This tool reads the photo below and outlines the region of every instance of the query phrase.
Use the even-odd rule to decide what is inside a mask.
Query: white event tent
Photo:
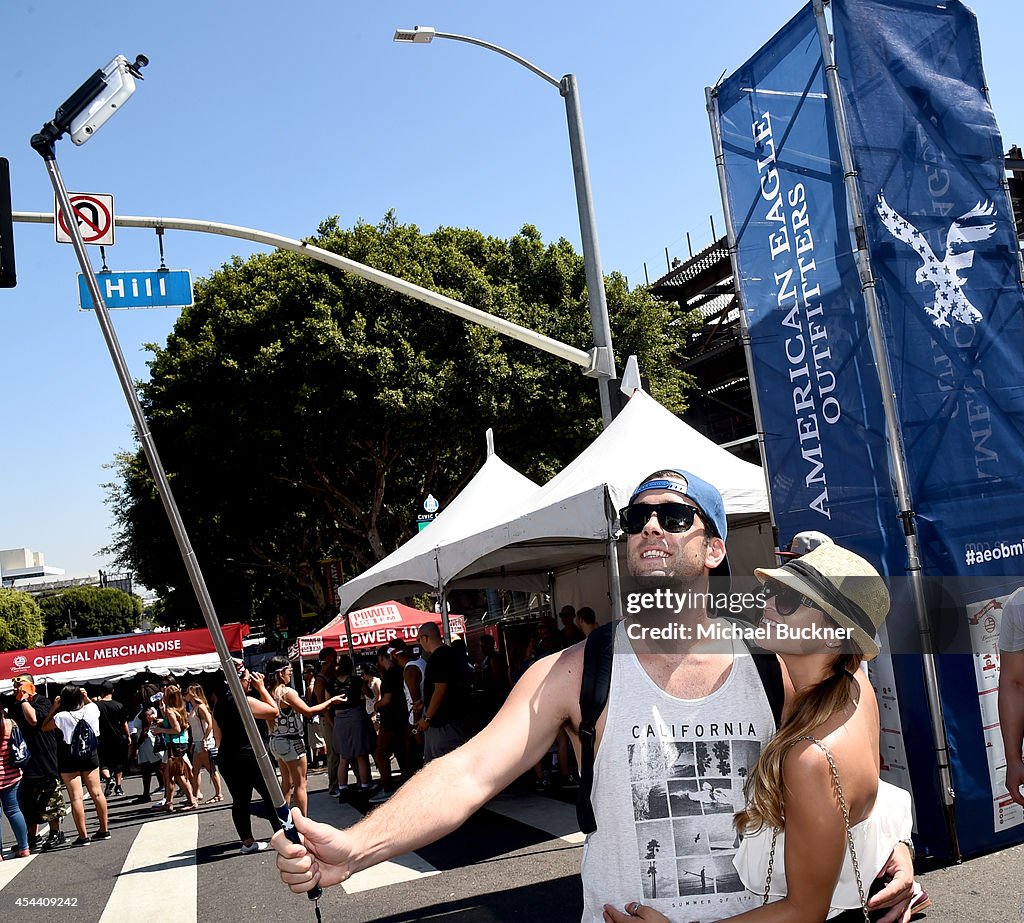
[[[538,491],[538,485],[509,466],[494,453],[491,430],[487,430],[487,459],[478,472],[463,489],[428,526],[376,564],[339,588],[340,613],[345,613],[358,604],[362,607],[439,588],[436,555],[438,548],[516,513],[528,497]]]
[[[766,486],[762,469],[740,459],[708,440],[639,389],[616,419],[569,465],[542,487],[523,490],[530,482],[519,474],[515,489],[503,492],[483,473],[492,462],[515,474],[493,455],[466,489],[434,523],[373,568],[344,585],[340,591],[341,611],[406,592],[421,590],[425,584],[437,589],[498,587],[552,593],[558,604],[592,605],[601,620],[616,609],[615,569],[608,567],[609,551],[618,537],[617,512],[643,477],[660,468],[684,468],[716,485],[723,494],[730,527],[728,547],[733,574],[750,574],[754,566],[774,563]],[[447,527],[424,540],[452,511]]]
[[[750,574],[754,566],[774,563],[767,492],[763,470],[734,456],[694,430],[644,392],[638,389],[615,420],[572,462],[533,495],[513,518],[438,549],[439,573],[447,588],[490,586],[553,592],[557,604],[592,605],[602,622],[606,613],[616,611],[615,571],[608,568],[609,550],[618,536],[617,510],[628,503],[631,492],[645,476],[661,468],[684,468],[720,488],[729,522],[728,551],[733,574]]]

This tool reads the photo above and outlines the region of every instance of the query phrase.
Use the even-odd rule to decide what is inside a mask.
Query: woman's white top
[[[203,733],[203,724],[198,709],[194,707],[188,714],[188,717],[192,740],[197,750],[204,749],[209,750],[215,746],[212,726],[204,739]]]
[[[901,840],[910,838],[912,830],[911,799],[909,793],[880,779],[874,806],[865,819],[851,827],[851,831],[865,893],[890,856],[896,844]],[[744,837],[734,858],[734,865],[745,887],[755,894],[763,895],[767,877],[769,857],[775,828],[764,826],[757,832]],[[845,910],[861,908],[861,903],[851,856],[848,846],[844,851],[844,863],[831,902],[828,919]],[[769,901],[779,900],[788,893],[785,865],[785,831],[778,831]]]
[[[59,711],[54,714],[52,719],[55,725],[61,732],[65,743],[70,745],[74,730],[80,719],[84,718],[99,739],[100,732],[99,719],[100,715],[98,707],[95,703],[90,702],[79,709],[74,711]]]

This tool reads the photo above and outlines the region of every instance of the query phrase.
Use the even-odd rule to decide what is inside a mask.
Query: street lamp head
[[[435,36],[437,30],[433,27],[425,26],[416,26],[412,29],[397,29],[394,34],[393,39],[395,42],[418,43],[430,43]]]

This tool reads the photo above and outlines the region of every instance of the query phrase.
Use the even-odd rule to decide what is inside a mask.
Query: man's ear
[[[724,541],[718,537],[713,537],[707,544],[705,564],[709,570],[713,570],[720,565],[726,556],[726,546]]]

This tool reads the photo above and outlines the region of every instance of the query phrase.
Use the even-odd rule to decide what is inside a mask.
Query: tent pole
[[[608,558],[608,573],[610,597],[610,613],[612,620],[621,620],[624,616],[622,604],[621,583],[618,555],[617,535],[618,531],[617,516],[613,508],[606,483],[605,488],[605,501],[608,514],[607,554]]]
[[[950,766],[948,737],[942,712],[933,642],[929,623],[913,500],[906,462],[901,422],[897,408],[888,352],[883,334],[879,307],[865,231],[865,220],[843,101],[822,0],[812,0],[830,100],[835,121],[856,248],[854,253],[858,267],[864,296],[870,335],[882,397],[888,446],[907,551],[906,571],[909,575],[922,650],[922,667],[945,818],[954,860],[959,861],[961,857],[955,815],[955,793]]]
[[[352,631],[351,627],[350,614],[346,611],[344,618],[345,628],[348,646],[349,656],[354,656],[354,646],[352,636]]]
[[[441,575],[438,555],[435,550],[435,566],[438,580],[437,580],[442,628],[443,643],[451,645],[451,630],[446,590]]]

